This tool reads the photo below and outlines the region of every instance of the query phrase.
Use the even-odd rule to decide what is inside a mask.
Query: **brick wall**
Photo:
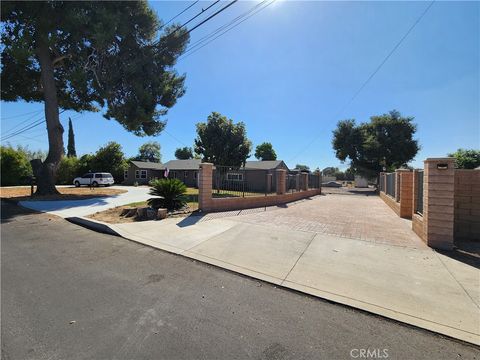
[[[400,169],[396,171],[396,191],[395,198],[388,195],[382,191],[380,192],[380,196],[385,203],[399,216],[403,218],[412,218],[413,194],[413,173],[408,170]],[[385,181],[384,177],[380,178]]]
[[[282,169],[276,169],[276,195],[243,197],[217,198],[212,198],[212,180],[213,164],[207,163],[200,164],[199,181],[199,210],[211,212],[218,211],[223,211],[271,206],[282,204],[321,194],[321,188],[291,193],[285,193],[285,179],[286,171]]]
[[[455,174],[454,214],[454,233],[455,239],[472,240],[480,240],[480,170],[466,170],[456,169]]]

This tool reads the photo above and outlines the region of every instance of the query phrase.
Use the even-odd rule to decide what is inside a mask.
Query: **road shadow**
[[[0,223],[4,224],[13,221],[17,217],[21,216],[39,214],[39,212],[18,206],[15,202],[9,201],[10,200],[1,199],[1,210]]]
[[[376,189],[372,188],[334,188],[322,187],[322,194],[326,194],[327,195],[331,194],[340,195],[372,196],[376,196],[378,195]]]
[[[440,250],[435,250],[438,252],[453,259],[471,266],[477,268],[475,269],[480,269],[480,241],[455,240],[455,249],[450,251]]]
[[[182,228],[185,227],[191,226],[196,224],[204,218],[206,214],[198,213],[193,213],[189,215],[181,220],[181,221],[177,223],[177,226]]]

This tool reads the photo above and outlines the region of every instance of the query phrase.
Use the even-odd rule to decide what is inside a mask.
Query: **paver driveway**
[[[370,192],[350,192],[343,190],[337,190],[335,194],[328,194],[305,200],[283,207],[272,207],[265,209],[259,209],[211,214],[207,215],[203,220],[204,221],[220,217],[227,217],[231,220],[248,223],[266,225],[293,230],[331,235],[346,238],[362,240],[391,245],[410,247],[427,247],[412,230],[410,221],[399,218],[381,199]]]

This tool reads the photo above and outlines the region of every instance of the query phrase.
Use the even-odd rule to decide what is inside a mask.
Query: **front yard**
[[[16,187],[0,187],[0,198],[7,198],[16,201],[24,201],[61,200],[81,200],[99,197],[104,197],[117,195],[128,192],[126,191],[128,190],[99,187],[95,188],[81,187],[78,188],[74,187],[58,187],[57,190],[61,193],[58,195],[36,196],[31,197],[31,190],[30,186],[20,186]]]

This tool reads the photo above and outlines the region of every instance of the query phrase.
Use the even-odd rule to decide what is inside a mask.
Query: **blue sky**
[[[237,121],[245,121],[248,136],[255,146],[264,141],[271,141],[279,157],[292,167],[297,163],[306,164],[313,168],[331,166],[347,167],[336,159],[331,146],[332,131],[339,119],[354,118],[359,122],[368,121],[369,117],[396,109],[405,115],[414,116],[418,125],[417,137],[422,148],[412,164],[420,168],[425,157],[440,157],[459,148],[480,148],[480,4],[476,2],[435,2],[424,18],[352,103],[344,109],[349,100],[429,4],[425,2],[352,2],[278,1],[199,51],[178,62],[177,71],[187,75],[186,84],[187,92],[169,112],[166,132],[157,137],[139,138],[127,132],[117,122],[104,120],[99,113],[78,114],[67,112],[61,115],[65,128],[70,115],[73,119],[76,138],[77,154],[93,152],[111,139],[119,142],[128,156],[136,155],[139,145],[151,139],[161,143],[163,160],[173,159],[175,148],[193,144],[196,123],[204,121],[213,110]],[[30,116],[14,116],[41,109],[42,104],[10,103],[1,102],[1,128],[4,133]],[[259,2],[241,1],[192,33],[191,44]],[[22,144],[34,149],[47,149],[46,130],[39,127],[9,140],[12,145]],[[188,6],[189,2],[157,2],[150,3],[162,19],[167,20]],[[212,2],[200,2],[177,19],[184,22]]]

